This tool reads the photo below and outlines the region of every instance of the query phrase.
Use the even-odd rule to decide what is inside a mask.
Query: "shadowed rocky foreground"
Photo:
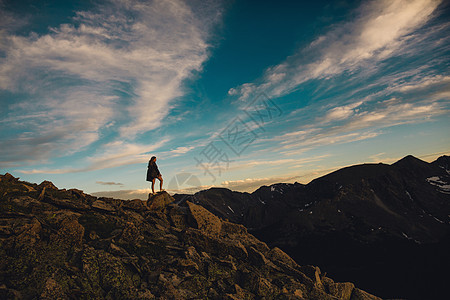
[[[135,200],[129,201],[94,197],[75,189],[57,189],[51,182],[45,181],[39,185],[21,181],[11,175],[0,175],[0,299],[11,299],[210,299],[349,299],[353,300],[380,299],[357,288],[351,283],[336,283],[314,266],[300,266],[280,249],[269,247],[247,232],[244,226],[222,220],[204,208],[188,201],[178,206],[167,192],[155,194],[147,201]]]

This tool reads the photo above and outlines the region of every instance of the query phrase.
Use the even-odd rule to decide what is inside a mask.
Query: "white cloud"
[[[117,185],[118,186],[122,186],[125,184],[114,182],[108,182],[100,181],[96,181],[96,184],[111,186]]]
[[[50,169],[49,168],[43,169],[21,170],[17,170],[17,172],[28,174],[60,174],[84,172],[117,167],[135,164],[145,164],[151,156],[151,153],[167,143],[168,139],[165,139],[151,145],[147,145],[131,143],[120,141],[113,142],[103,145],[96,155],[87,158],[87,162],[86,166],[74,168]]]
[[[304,125],[296,130],[284,134],[275,139],[279,142],[281,153],[287,155],[291,155],[304,148],[310,150],[314,148],[335,144],[342,144],[374,138],[382,134],[382,129],[398,125],[428,121],[435,117],[445,114],[448,112],[442,105],[436,102],[432,103],[422,102],[424,103],[404,103],[394,98],[385,101],[360,111],[351,113],[347,118],[343,119],[343,123],[338,126],[329,127],[326,123],[318,123],[314,125]]]
[[[436,75],[432,76],[428,76],[419,80],[415,82],[409,82],[402,85],[397,86],[396,89],[399,91],[403,92],[407,92],[421,90],[440,85],[445,85],[447,88],[447,92],[450,88],[450,76]]]
[[[239,91],[242,98],[248,97],[249,87],[255,90],[263,91],[273,98],[290,92],[306,81],[313,79],[327,79],[345,72],[351,73],[361,69],[369,70],[376,67],[377,62],[387,59],[402,52],[405,44],[412,43],[417,40],[422,40],[413,32],[429,21],[441,0],[399,0],[395,1],[385,0],[382,1],[371,1],[364,4],[357,10],[356,18],[352,21],[335,25],[328,33],[319,37],[307,47],[299,50],[277,66],[268,68],[263,77],[256,83],[246,83],[230,90],[232,95],[237,95]]]
[[[171,153],[180,154],[184,154],[195,148],[194,146],[191,146],[187,147],[179,147],[170,151]]]
[[[182,84],[193,72],[201,70],[203,64],[208,57],[208,41],[212,28],[219,21],[221,9],[198,2],[191,6],[181,1],[144,1],[110,0],[90,11],[77,12],[73,24],[63,24],[52,29],[48,34],[23,36],[2,32],[0,51],[5,54],[0,61],[0,89],[29,94],[26,100],[7,100],[7,119],[19,119],[23,121],[9,124],[10,128],[18,129],[24,133],[15,136],[11,134],[8,142],[16,143],[18,149],[34,143],[34,148],[42,148],[41,152],[17,149],[19,155],[3,154],[1,160],[12,164],[27,152],[30,161],[65,154],[68,147],[73,153],[98,140],[104,130],[113,131],[131,144],[137,135],[159,127],[170,110],[171,102],[184,93]],[[37,143],[45,135],[56,137],[52,144]],[[32,141],[24,142],[22,134]]]
[[[354,103],[343,106],[339,106],[329,110],[328,112],[324,118],[324,122],[329,122],[333,121],[346,119],[350,117],[356,112],[353,110],[361,105],[364,102],[361,101]]]

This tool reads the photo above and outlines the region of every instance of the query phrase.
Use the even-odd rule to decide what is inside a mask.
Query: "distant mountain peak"
[[[419,159],[412,155],[408,155],[403,158],[399,160],[395,163],[393,164],[402,163],[411,163],[418,162],[425,163],[424,161]]]

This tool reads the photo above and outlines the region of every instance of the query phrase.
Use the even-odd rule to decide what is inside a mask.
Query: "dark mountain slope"
[[[399,297],[419,299],[433,295],[438,297],[446,293],[445,280],[435,273],[443,272],[448,265],[448,246],[450,211],[450,193],[449,156],[444,156],[429,164],[410,155],[393,164],[365,164],[344,168],[314,180],[307,185],[295,184],[278,184],[262,187],[251,194],[241,194],[224,190],[202,191],[191,197],[202,206],[205,202],[220,216],[245,225],[258,237],[270,245],[282,248],[300,263],[317,264],[341,279],[354,280],[367,289],[386,297]],[[221,202],[216,202],[210,196],[212,192],[222,194]],[[397,271],[385,275],[385,269],[393,269]],[[242,202],[232,197],[240,195]]]

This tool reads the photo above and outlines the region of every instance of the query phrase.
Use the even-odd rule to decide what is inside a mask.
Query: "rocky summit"
[[[77,189],[59,189],[46,180],[39,185],[21,181],[9,174],[0,176],[0,299],[223,299],[380,299],[357,288],[350,282],[338,283],[329,278],[317,267],[299,265],[283,251],[276,247],[271,249],[248,232],[244,226],[225,221],[201,206],[188,201],[178,205],[168,193],[163,192],[150,196],[148,201],[134,200],[128,201],[90,196]]]

